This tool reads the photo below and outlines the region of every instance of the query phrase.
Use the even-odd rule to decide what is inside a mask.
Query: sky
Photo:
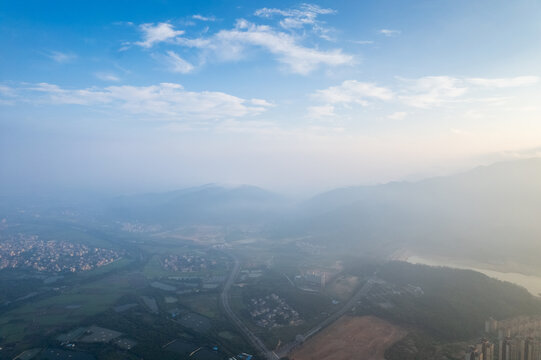
[[[336,187],[415,179],[446,174],[503,159],[541,155],[541,2],[532,0],[344,1],[293,2],[286,1],[161,1],[3,1],[0,5],[0,194],[24,193],[46,189],[82,189],[122,193],[165,190],[210,183],[251,184],[278,191],[309,194]]]

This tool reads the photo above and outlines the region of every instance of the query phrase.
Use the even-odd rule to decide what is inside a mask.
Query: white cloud
[[[134,26],[134,23],[130,21],[117,21],[112,23],[114,24],[112,25],[121,26]]]
[[[227,61],[242,59],[247,47],[252,46],[261,48],[276,56],[278,61],[284,64],[294,73],[307,74],[323,65],[330,66],[347,65],[353,63],[353,56],[343,53],[341,49],[335,49],[326,51],[302,46],[294,35],[288,33],[277,31],[268,26],[254,24],[239,18],[234,29],[228,30],[222,30],[208,38],[198,38],[194,39],[180,38],[176,42],[181,45],[203,49],[212,53],[218,60]]]
[[[381,34],[388,37],[392,37],[397,36],[401,34],[401,32],[400,30],[382,29],[378,31]]]
[[[539,78],[535,76],[525,76],[510,78],[472,78],[444,76],[427,76],[416,79],[397,78],[398,83],[385,87],[373,83],[361,82],[354,80],[346,80],[339,85],[316,91],[311,97],[319,103],[307,108],[308,116],[315,118],[334,115],[337,105],[341,105],[346,108],[354,104],[365,106],[369,105],[371,100],[377,100],[401,104],[409,107],[429,109],[446,105],[466,104],[485,104],[491,107],[499,106],[510,103],[513,98],[512,96],[500,96],[500,94],[487,94],[487,90],[533,85],[539,82]],[[386,116],[391,120],[403,120],[409,113],[402,111],[398,111]],[[473,118],[474,112],[466,112],[464,117]],[[514,111],[520,111],[524,106],[519,107],[513,107]]]
[[[372,83],[362,82],[354,80],[346,80],[339,85],[330,87],[325,89],[319,90],[312,94],[312,98],[318,101],[321,105],[312,106],[307,108],[309,118],[320,118],[331,117],[335,115],[336,105],[340,105],[344,107],[348,107],[353,104],[364,106],[368,106],[371,100],[389,101],[393,99],[394,95],[392,91],[384,87],[378,86]]]
[[[375,42],[371,40],[351,40],[351,42],[352,42],[359,45],[367,45],[372,44]]]
[[[166,51],[167,55],[164,58],[169,67],[171,71],[184,74],[192,72],[196,68],[192,64],[180,57],[179,55],[172,51]]]
[[[213,16],[203,16],[199,14],[196,14],[192,16],[192,18],[197,20],[204,21],[212,22],[216,20],[217,19]]]
[[[61,105],[68,104],[107,108],[133,114],[140,114],[165,120],[174,121],[211,120],[242,117],[260,114],[269,108],[270,104],[260,99],[254,99],[248,100],[221,92],[204,91],[200,92],[187,91],[181,85],[172,83],[162,83],[158,85],[144,86],[110,86],[102,88],[95,87],[82,89],[65,89],[53,84],[41,83],[23,90],[29,93],[25,95],[23,99],[40,103]]]
[[[517,87],[537,84],[541,79],[537,76],[517,76],[519,77],[505,78],[470,78],[466,81],[474,85],[493,88],[502,88]]]
[[[154,23],[148,23],[138,26],[143,34],[143,41],[135,42],[135,44],[145,48],[149,48],[158,43],[171,40],[185,33],[181,30],[174,30],[173,26],[169,23],[162,22],[155,25]]]
[[[299,29],[306,25],[310,25],[318,31],[322,32],[321,22],[316,19],[320,15],[335,14],[336,10],[322,8],[317,5],[309,4],[302,4],[299,8],[293,9],[286,9],[266,8],[258,9],[255,13],[256,16],[270,18],[276,15],[284,18],[279,22],[280,26],[286,29]]]
[[[327,104],[325,105],[308,107],[308,117],[310,118],[319,119],[324,118],[331,117],[335,116],[334,109],[335,111],[335,106],[333,105]]]
[[[103,72],[98,72],[94,74],[99,80],[112,82],[116,82],[120,81],[120,79],[117,75],[113,73]]]
[[[394,112],[388,116],[389,119],[394,120],[402,120],[407,116],[407,112]]]
[[[6,85],[0,85],[0,95],[7,97],[12,97],[16,96],[16,93],[14,89]]]
[[[58,63],[68,63],[76,59],[78,55],[71,53],[67,53],[56,51],[50,51],[46,53],[46,56]]]
[[[413,107],[426,108],[442,105],[442,104],[458,98],[465,94],[468,90],[460,79],[447,76],[428,76],[413,80],[402,80],[408,83],[408,86],[402,91],[402,95],[399,97],[405,104]]]
[[[386,88],[378,86],[372,83],[362,82],[354,80],[346,80],[340,85],[336,86],[332,86],[326,89],[316,91],[313,97],[327,104],[349,104],[356,103],[364,106],[368,105],[368,99],[391,100],[394,96],[392,91]]]
[[[0,84],[0,105],[14,105],[15,103],[15,99],[17,96],[16,90],[8,86]]]
[[[498,89],[527,86],[539,83],[540,78],[536,76],[523,76],[508,78],[461,78],[446,76],[428,76],[413,80],[400,79],[408,85],[401,92],[400,98],[405,104],[413,107],[428,108],[458,101],[465,102],[500,103],[504,103],[510,99],[508,97],[494,96],[487,97],[483,96],[480,97],[476,96],[464,97],[467,93],[484,89]]]
[[[255,99],[251,99],[250,102],[251,103],[254,105],[266,107],[269,107],[274,106],[273,104],[263,99],[259,99],[253,98]]]
[[[149,48],[158,43],[165,42],[175,45],[199,49],[199,64],[216,61],[237,61],[245,59],[248,51],[254,48],[259,48],[272,54],[281,63],[285,65],[292,72],[300,74],[307,74],[322,66],[330,66],[351,65],[355,62],[353,56],[345,53],[339,48],[323,50],[316,46],[312,47],[303,46],[302,41],[307,38],[307,30],[303,27],[309,24],[312,33],[328,39],[330,30],[322,26],[323,22],[316,20],[319,15],[336,13],[331,9],[325,9],[316,5],[302,4],[299,8],[285,10],[266,8],[260,9],[255,12],[256,16],[269,18],[278,15],[284,18],[280,22],[280,26],[286,30],[271,26],[254,24],[244,19],[237,19],[234,27],[230,29],[223,29],[210,35],[201,35],[208,32],[208,28],[197,36],[191,38],[184,36],[185,32],[181,30],[177,30],[168,22],[141,24],[139,28],[143,34],[143,40],[133,43],[123,43],[119,51],[124,51],[134,44],[145,48]],[[193,70],[193,64],[189,64],[175,53],[168,53],[169,61],[176,61],[180,65],[175,67],[176,71],[185,73]],[[207,17],[196,13],[192,18],[203,21],[213,21],[215,17]]]

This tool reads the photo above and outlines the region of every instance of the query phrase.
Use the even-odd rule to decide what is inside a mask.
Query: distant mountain
[[[245,185],[230,188],[212,184],[184,189],[169,192],[119,197],[110,202],[107,212],[118,219],[170,225],[204,224],[208,225],[217,224],[242,224],[267,221],[272,218],[284,208],[286,201],[283,197],[257,187]]]
[[[387,255],[399,249],[407,249],[415,252],[492,263],[510,269],[532,269],[541,274],[541,265],[538,260],[541,250],[541,158],[505,162],[480,167],[457,175],[433,178],[416,182],[396,182],[380,185],[343,188],[323,193],[292,207],[283,196],[252,186],[225,187],[212,184],[170,192],[119,197],[109,202],[107,216],[113,219],[163,225],[169,227],[199,224],[208,225],[240,225],[267,224],[276,238],[287,237],[310,237],[335,250],[359,252],[375,255]]]
[[[531,264],[537,263],[541,247],[541,158],[504,162],[481,167],[458,175],[434,178],[412,183],[400,182],[381,185],[343,188],[321,194],[301,204],[299,208],[299,217],[291,227],[295,233],[307,233],[324,242],[332,241],[337,247],[341,244],[346,248],[353,246],[364,251],[387,253],[399,248],[406,248],[446,255],[468,257],[484,261],[506,261],[511,258],[515,261]]]

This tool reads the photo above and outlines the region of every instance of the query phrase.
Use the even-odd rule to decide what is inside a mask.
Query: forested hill
[[[468,256],[485,261],[490,260],[520,262],[534,266],[538,263],[535,254],[539,253],[541,230],[539,215],[541,211],[541,158],[504,162],[481,167],[458,175],[428,179],[417,182],[398,182],[375,186],[343,188],[324,193],[307,201],[300,206],[299,217],[291,227],[293,232],[310,234],[321,241],[333,240],[335,245],[357,245],[366,251],[388,252],[398,248],[410,248],[446,255]]]

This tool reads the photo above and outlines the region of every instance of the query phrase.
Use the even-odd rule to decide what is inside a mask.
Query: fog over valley
[[[468,0],[259,1],[93,0],[5,1],[0,8],[0,360],[541,360],[541,48],[541,5],[538,1]]]

